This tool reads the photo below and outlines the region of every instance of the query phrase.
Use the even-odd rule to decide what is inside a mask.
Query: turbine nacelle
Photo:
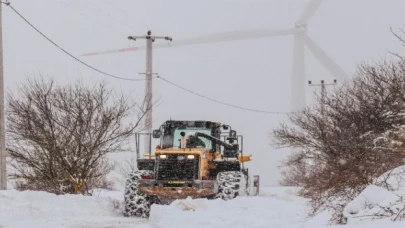
[[[295,24],[294,29],[295,27],[296,33],[306,33],[308,29],[308,25],[306,24]]]

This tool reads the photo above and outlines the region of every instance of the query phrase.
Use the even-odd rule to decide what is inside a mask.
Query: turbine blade
[[[170,44],[166,43],[154,44],[152,48],[160,48],[177,47],[202,44],[223,42],[232,41],[245,40],[266,37],[282,36],[294,34],[302,30],[295,28],[290,29],[280,30],[256,29],[258,30],[241,30],[226,32],[212,34],[199,36],[194,38],[190,38],[182,40],[173,40]],[[87,53],[80,56],[92,56],[97,55],[117,53],[135,51],[142,50],[146,47],[142,46],[140,47],[126,48],[120,49],[97,52]]]
[[[343,71],[343,69],[339,66],[321,49],[309,36],[305,36],[305,38],[306,44],[308,48],[314,55],[321,64],[337,79],[341,79],[348,78],[347,74]]]
[[[265,37],[269,37],[280,36],[290,35],[296,33],[299,29],[293,28],[294,29],[280,30],[263,30],[265,29],[259,30],[241,30],[226,32],[204,35],[193,38],[186,39],[172,42],[172,46],[180,46],[193,45],[210,43],[214,43],[231,41],[235,41],[253,39]]]
[[[145,48],[143,47],[133,47],[129,48],[118,49],[103,51],[98,52],[86,53],[79,56],[89,56],[100,55],[107,54],[118,53],[134,51],[141,50]]]
[[[291,110],[294,111],[300,110],[301,108],[305,106],[305,86],[306,88],[305,79],[306,75],[305,74],[305,34],[297,34],[294,35],[293,58],[291,85]]]
[[[309,2],[307,4],[303,14],[301,16],[296,22],[296,25],[306,25],[307,23],[310,19],[315,13],[316,11],[319,7],[323,1],[324,0],[309,0]]]

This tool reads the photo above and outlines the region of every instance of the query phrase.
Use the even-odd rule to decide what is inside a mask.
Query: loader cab
[[[182,134],[187,134],[195,132],[198,132],[207,134],[217,138],[220,138],[221,131],[220,130],[221,125],[222,124],[208,121],[167,121],[158,129],[153,131],[153,138],[160,138],[160,144],[159,146],[162,150],[170,148],[181,148],[181,140]],[[208,148],[212,152],[216,152],[220,150],[219,146],[209,140],[202,138],[197,137],[193,139],[188,146],[188,148]]]
[[[220,128],[221,124],[207,121],[167,121],[158,129],[153,131],[153,138],[159,138],[160,140],[159,149],[155,152],[156,156],[155,161],[156,163],[154,172],[156,180],[182,180],[187,181],[199,179],[205,174],[204,170],[206,170],[208,153],[220,151],[220,146],[210,140],[200,137],[193,137],[188,139],[185,147],[181,145],[182,141],[187,134],[192,134],[197,132],[206,134],[215,137],[219,139],[221,133]]]

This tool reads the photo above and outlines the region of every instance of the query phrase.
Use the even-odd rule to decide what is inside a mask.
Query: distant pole
[[[308,81],[309,86],[320,86],[321,88],[321,114],[324,115],[325,109],[324,104],[325,106],[326,90],[326,86],[329,85],[335,85],[337,82],[336,78],[333,83],[326,84],[324,80],[323,81],[322,79],[320,84],[312,84],[312,81]]]
[[[4,77],[3,58],[2,25],[2,3],[0,3],[0,190],[6,190],[7,188],[7,181],[6,160],[5,138],[5,121],[4,117],[5,113],[4,108]]]
[[[157,39],[162,39],[172,41],[171,37],[156,36],[152,36],[151,31],[148,31],[146,36],[130,36],[127,38],[131,40],[142,39],[146,39],[146,71],[144,74],[146,75],[145,92],[146,110],[145,123],[146,131],[150,136],[152,132],[152,104],[153,100],[152,91],[152,75],[154,75],[152,68],[153,58],[152,54],[152,50],[153,42]],[[151,142],[149,138],[145,136],[145,152],[147,153],[151,152]]]

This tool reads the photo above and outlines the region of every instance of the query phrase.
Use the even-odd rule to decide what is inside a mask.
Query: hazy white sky
[[[177,40],[211,33],[241,29],[264,28],[290,28],[303,11],[306,1],[302,0],[210,0],[200,1],[178,0],[30,0],[12,0],[12,5],[42,31],[63,47],[78,56],[83,53],[109,49],[128,47],[129,43],[126,37],[130,35],[144,35],[149,28],[156,35],[171,36]],[[225,102],[247,107],[272,111],[288,111],[290,103],[290,88],[292,57],[292,36],[269,38],[157,50],[154,53],[154,70],[168,79],[198,92]],[[308,25],[308,35],[320,46],[349,74],[355,71],[356,64],[362,61],[375,60],[386,56],[388,50],[403,52],[400,45],[390,33],[390,27],[400,28],[405,26],[405,0],[325,0]],[[281,115],[272,115],[253,113],[219,105],[180,90],[161,81],[154,81],[154,95],[161,97],[161,103],[154,111],[155,128],[168,119],[201,119],[217,121],[229,124],[245,137],[245,153],[252,153],[254,161],[249,164],[250,171],[261,175],[263,185],[276,185],[279,177],[277,166],[287,153],[288,149],[276,150],[269,145],[269,133],[285,118]],[[134,91],[133,96],[143,97],[145,82],[130,82],[107,78],[82,66],[54,47],[29,27],[9,9],[3,5],[5,84],[11,91],[28,75],[35,75],[39,72],[54,77],[61,83],[70,82],[79,78],[86,82],[105,79],[115,88],[126,92]],[[80,58],[86,62],[104,71],[124,77],[141,77],[137,74],[145,70],[145,52],[135,52]],[[334,80],[307,51],[306,79],[315,81],[323,79]],[[307,102],[311,102],[312,86],[307,91]],[[141,39],[134,45],[145,45]]]

